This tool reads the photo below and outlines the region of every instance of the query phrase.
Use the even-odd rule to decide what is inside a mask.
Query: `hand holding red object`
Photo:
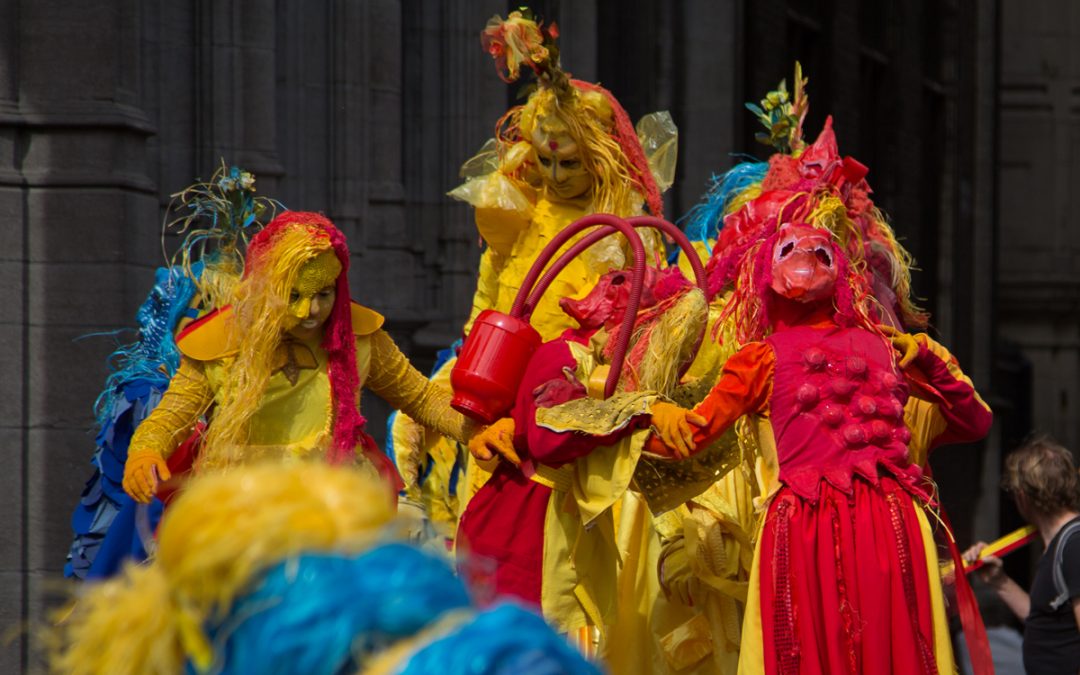
[[[470,453],[477,459],[483,461],[490,460],[498,454],[517,466],[521,465],[521,460],[514,450],[513,441],[515,426],[513,418],[503,418],[484,428],[470,438],[468,444]]]

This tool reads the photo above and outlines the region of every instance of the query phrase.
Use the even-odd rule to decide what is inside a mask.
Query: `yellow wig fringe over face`
[[[526,104],[512,113],[508,124],[518,126],[523,139],[531,139],[534,131],[549,118],[556,118],[581,149],[581,160],[584,167],[593,178],[593,207],[595,211],[626,217],[640,213],[643,197],[635,188],[635,176],[619,144],[612,134],[614,114],[606,98],[600,92],[576,90],[574,96],[560,98],[552,88],[541,87],[529,97]]]
[[[395,510],[383,483],[354,469],[315,464],[287,467],[276,464],[247,467],[229,473],[197,477],[169,509],[159,531],[157,558],[146,566],[128,565],[119,577],[87,587],[71,615],[56,628],[50,665],[53,672],[80,675],[107,673],[181,673],[186,658],[203,670],[213,662],[213,651],[201,628],[210,617],[222,616],[258,573],[301,552],[357,553],[370,546]]]
[[[288,311],[290,294],[305,263],[331,250],[330,238],[318,228],[297,226],[283,229],[260,259],[249,261],[249,269],[235,291],[233,330],[237,331],[232,342],[241,346],[218,395],[217,405],[196,464],[199,471],[235,465],[242,462],[244,447],[248,441],[250,420],[257,411],[270,378],[274,353],[285,333],[300,320]]]

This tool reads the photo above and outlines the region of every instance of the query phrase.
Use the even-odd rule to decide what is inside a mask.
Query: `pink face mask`
[[[618,270],[609,272],[601,277],[594,288],[582,299],[562,298],[559,304],[567,314],[576,320],[583,329],[596,329],[602,327],[613,328],[621,322],[629,299],[632,279],[630,271]],[[639,309],[652,306],[656,301],[652,291],[658,276],[655,268],[647,266]]]
[[[813,302],[830,296],[833,292],[837,276],[835,256],[830,236],[826,231],[801,224],[785,224],[781,228],[772,259],[772,279],[771,288],[780,296],[800,302]]]

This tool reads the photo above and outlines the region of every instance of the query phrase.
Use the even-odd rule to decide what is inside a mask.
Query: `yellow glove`
[[[125,465],[122,486],[126,493],[130,495],[135,501],[142,503],[149,503],[155,495],[160,484],[170,479],[171,475],[165,460],[157,451],[150,449],[142,449],[130,452]]]
[[[667,598],[688,606],[693,606],[693,596],[698,590],[699,583],[697,578],[691,570],[689,557],[685,548],[685,540],[681,535],[664,545],[658,561],[657,572],[659,583]]]
[[[883,333],[888,336],[893,346],[901,354],[898,364],[900,368],[905,368],[915,359],[919,352],[919,343],[913,335],[899,331],[891,326],[883,323],[880,327]]]
[[[707,420],[699,414],[670,403],[659,401],[652,405],[651,424],[656,435],[667,447],[672,449],[682,457],[688,457],[696,447],[696,443],[693,437],[695,428],[704,425]]]
[[[501,418],[489,426],[483,428],[468,440],[468,448],[473,457],[481,461],[491,460],[496,454],[500,455],[516,466],[520,465],[521,461],[514,449],[513,442],[515,427],[514,420],[510,418]]]

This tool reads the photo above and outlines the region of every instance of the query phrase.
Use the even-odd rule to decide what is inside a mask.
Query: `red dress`
[[[490,478],[469,502],[460,520],[458,530],[459,566],[473,588],[491,586],[495,596],[512,596],[539,608],[541,604],[546,512],[553,489],[530,478],[537,463],[557,468],[585,455],[595,448],[613,443],[618,435],[600,436],[554,432],[535,423],[537,407],[548,407],[586,396],[585,388],[568,382],[565,371],[573,372],[577,364],[564,337],[541,345],[529,363],[511,415],[515,422],[514,446],[523,461],[521,469],[507,462],[500,462]],[[548,390],[541,397],[536,394],[544,389]],[[629,428],[619,433],[629,433]]]
[[[931,506],[931,485],[908,459],[911,434],[903,419],[909,384],[898,368],[890,341],[872,332],[825,322],[779,329],[764,341],[747,345],[727,362],[720,380],[696,411],[709,420],[695,435],[699,446],[720,435],[739,417],[747,413],[768,420],[761,443],[766,464],[774,467],[773,488],[758,543],[756,571],[760,632],[747,622],[740,670],[763,668],[766,673],[935,673],[952,656],[935,653],[946,617],[932,601],[931,584],[939,583],[936,570],[928,570],[927,547],[932,545],[916,511]],[[939,398],[947,430],[937,441],[975,441],[987,432],[992,416],[965,378],[957,378],[924,341],[913,365]]]

